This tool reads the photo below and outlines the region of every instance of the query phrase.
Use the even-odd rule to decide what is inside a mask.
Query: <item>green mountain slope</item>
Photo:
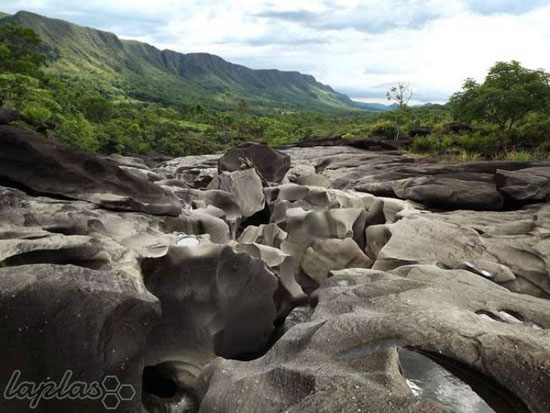
[[[0,19],[4,18],[5,17],[10,15],[6,13],[5,13],[0,11]]]
[[[128,97],[141,100],[162,102],[167,104],[184,103],[200,103],[205,105],[222,107],[230,101],[234,104],[238,99],[246,99],[254,110],[272,108],[329,110],[333,109],[348,110],[358,108],[348,97],[316,81],[314,77],[296,72],[285,72],[277,70],[255,70],[228,62],[217,56],[204,53],[183,54],[168,50],[160,50],[148,44],[135,41],[121,40],[114,34],[27,12],[21,11],[12,16],[4,17],[0,23],[15,22],[35,30],[43,39],[51,59],[49,70],[67,77],[88,80],[103,92],[107,91],[114,97]]]

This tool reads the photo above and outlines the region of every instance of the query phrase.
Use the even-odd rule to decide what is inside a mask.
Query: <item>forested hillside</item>
[[[243,66],[230,63],[217,56],[204,53],[183,54],[168,50],[160,50],[145,43],[120,39],[114,34],[27,12],[22,11],[12,16],[4,17],[3,23],[15,23],[34,30],[40,36],[49,59],[48,71],[65,77],[93,82],[97,91],[118,98],[129,98],[174,105],[197,104],[221,108],[233,99],[245,99],[256,111],[276,108],[328,110],[335,109],[354,109],[354,104],[348,97],[316,81],[314,77],[296,72],[284,72],[277,70],[253,70]]]
[[[0,105],[17,110],[23,114],[22,122],[50,136],[94,152],[178,156],[214,152],[251,139],[275,145],[329,136],[344,141],[379,140],[395,142],[394,146],[411,151],[430,154],[442,160],[470,160],[500,158],[517,159],[548,159],[550,151],[550,76],[544,71],[524,68],[517,62],[497,62],[482,83],[467,79],[462,90],[453,95],[448,104],[411,107],[403,103],[386,106],[361,105],[367,108],[377,107],[378,111],[360,109],[347,98],[316,82],[314,78],[294,72],[254,71],[208,54],[181,54],[160,50],[142,43],[119,40],[115,35],[24,12],[0,19]]]

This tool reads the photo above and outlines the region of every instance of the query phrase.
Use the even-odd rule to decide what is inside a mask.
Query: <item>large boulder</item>
[[[218,161],[218,172],[221,173],[225,171],[231,172],[243,169],[243,167],[249,167],[246,162],[250,162],[258,170],[260,174],[266,181],[280,183],[290,168],[291,162],[290,156],[279,151],[275,150],[264,144],[254,143],[246,143],[237,147],[229,149]]]
[[[403,219],[393,224],[380,225],[372,226],[366,229],[366,236],[368,248],[376,258],[373,268],[380,270],[390,270],[400,266],[421,263],[436,263],[440,261],[461,259],[466,260],[486,257],[486,247],[475,230],[439,220],[433,219],[429,216],[418,215],[409,219]]]
[[[114,162],[74,148],[59,142],[47,139],[39,134],[23,128],[8,125],[0,127],[0,180],[4,185],[16,187],[29,192],[71,199],[85,200],[109,209],[132,211],[140,211],[158,215],[179,215],[181,209],[180,204],[175,196],[153,183],[140,179],[118,167]]]
[[[495,177],[496,184],[500,192],[507,198],[517,202],[538,202],[550,200],[550,167],[533,167],[515,171],[497,170]]]
[[[264,209],[265,205],[265,198],[260,178],[254,169],[248,169],[232,172],[224,172],[217,178],[218,184],[218,188],[233,195],[235,200],[240,207],[240,211],[243,217],[247,218]]]
[[[40,399],[35,410],[29,408],[30,400],[18,398],[4,399],[0,402],[0,411],[8,413],[17,413],[29,411],[39,412],[96,413],[115,406],[119,412],[132,413],[140,410],[143,357],[149,331],[158,320],[160,307],[158,299],[149,293],[140,281],[120,271],[98,271],[71,265],[38,264],[0,268],[0,341],[2,348],[0,356],[0,387],[5,390],[14,372],[19,371],[18,383],[25,381],[37,383],[52,381],[59,384],[67,372],[72,372],[70,383],[83,382],[89,385],[94,382],[106,384],[112,390],[110,383],[117,380],[124,385],[124,401],[111,396],[97,400],[87,398],[72,400],[57,393],[57,397]]]
[[[462,209],[485,210],[501,210],[504,205],[504,198],[497,189],[494,183],[490,183],[475,181],[471,181],[449,178],[441,178],[424,177],[408,179],[394,185],[393,190],[399,198],[415,201],[436,209]]]

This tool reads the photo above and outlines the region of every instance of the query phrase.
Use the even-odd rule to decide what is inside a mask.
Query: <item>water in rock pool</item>
[[[435,399],[455,413],[494,413],[495,411],[467,384],[440,365],[419,353],[402,348],[399,348],[399,359],[402,371],[412,392],[417,396]]]

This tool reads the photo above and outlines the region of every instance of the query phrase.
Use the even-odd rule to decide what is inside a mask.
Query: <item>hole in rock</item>
[[[482,276],[485,278],[489,279],[493,279],[494,278],[494,274],[493,274],[489,271],[485,269],[479,268],[472,262],[470,261],[465,261],[464,264],[466,268],[470,271],[474,273]]]
[[[504,320],[508,322],[521,324],[519,323],[524,323],[524,318],[520,313],[510,310],[501,310],[499,311],[498,312],[499,316]]]
[[[40,250],[28,252],[10,257],[1,262],[0,265],[8,267],[11,266],[19,266],[31,264],[46,264],[69,265],[69,264],[95,270],[106,270],[110,269],[110,263],[107,261],[99,259],[91,259],[81,258],[85,255],[81,249],[67,249],[65,250]],[[89,255],[93,255],[91,252]]]
[[[173,369],[170,368],[170,363],[165,363],[155,366],[148,366],[143,369],[142,386],[143,393],[142,398],[142,402],[148,413],[194,413],[198,412],[198,403],[192,392],[178,385],[177,381],[173,376]]]
[[[144,391],[162,398],[172,398],[176,396],[178,392],[178,388],[175,382],[164,370],[161,366],[149,366],[144,368],[142,377],[143,385],[143,391]]]
[[[398,349],[400,369],[413,393],[417,396],[434,399],[449,408],[451,412],[490,413],[529,413],[529,410],[520,399],[493,379],[473,369],[465,364],[438,353],[407,347]]]
[[[538,330],[544,329],[544,327],[530,320],[525,319],[520,313],[509,310],[502,310],[498,311],[498,316],[488,311],[481,310],[476,312],[476,314],[487,320],[507,323],[510,324],[521,324],[525,326]]]
[[[543,329],[544,327],[528,319],[521,314],[515,311],[511,310],[502,310],[498,311],[498,315],[505,321],[512,324],[522,324],[529,327],[536,329]]]
[[[56,234],[60,234],[68,236],[79,235],[87,235],[87,232],[82,228],[80,228],[76,226],[57,226],[55,227],[51,227],[43,228],[48,232]]]
[[[259,211],[253,215],[243,220],[238,228],[236,236],[239,237],[246,227],[251,226],[255,226],[266,225],[270,223],[271,213],[267,204],[267,202],[263,210]]]
[[[299,324],[308,322],[314,309],[309,305],[302,305],[294,308],[281,320],[275,325],[275,329],[272,335],[268,346],[268,350],[287,332],[293,327]],[[262,356],[267,352],[266,350]]]
[[[299,324],[308,322],[314,309],[310,303],[293,307],[286,316],[278,320],[274,324],[274,329],[270,336],[268,341],[257,351],[239,354],[229,357],[221,356],[232,360],[245,361],[252,361],[264,356],[277,342],[291,328]]]
[[[500,322],[502,321],[499,317],[492,313],[488,311],[482,310],[478,311],[475,313],[481,317],[482,318],[491,321],[495,321]]]

